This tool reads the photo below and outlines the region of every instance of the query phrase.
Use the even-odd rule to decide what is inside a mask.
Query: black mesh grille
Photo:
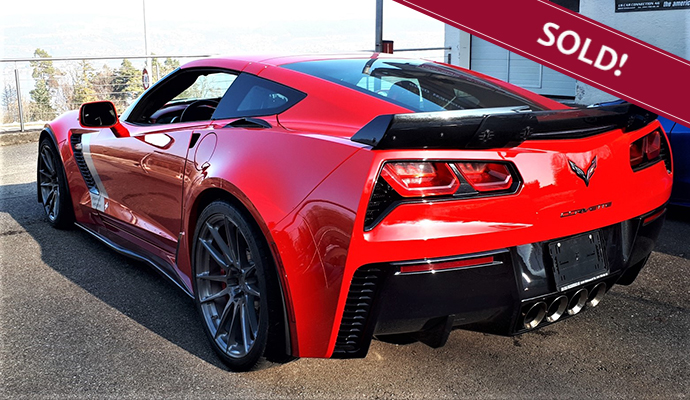
[[[373,266],[366,266],[358,269],[353,276],[334,350],[333,357],[351,357],[364,356],[368,349],[373,329],[371,316],[376,294],[385,272],[380,268]]]
[[[88,188],[91,190],[97,190],[96,188],[95,181],[92,176],[85,161],[81,147],[81,134],[73,134],[70,141],[74,156],[75,160]]]
[[[394,203],[403,199],[383,178],[379,177],[376,184],[366,211],[364,225],[366,230],[372,229],[379,221],[389,207]]]

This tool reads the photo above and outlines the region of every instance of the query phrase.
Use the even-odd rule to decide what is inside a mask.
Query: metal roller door
[[[472,35],[470,61],[470,68],[475,71],[489,75],[543,95],[571,97],[575,97],[576,80],[525,58]]]

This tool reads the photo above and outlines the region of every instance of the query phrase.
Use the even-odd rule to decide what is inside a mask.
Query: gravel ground
[[[191,299],[147,266],[118,255],[82,231],[55,231],[46,223],[35,195],[36,143],[0,147],[0,398],[199,398],[220,397],[245,398],[534,398],[686,398],[690,392],[690,209],[671,209],[658,246],[634,285],[614,287],[600,306],[576,317],[517,338],[508,338],[454,330],[446,346],[435,350],[418,343],[401,346],[374,341],[367,358],[355,360],[302,359],[285,364],[269,364],[260,370],[241,374],[228,372],[207,343]]]

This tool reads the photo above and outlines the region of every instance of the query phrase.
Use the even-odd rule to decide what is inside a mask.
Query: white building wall
[[[465,32],[446,24],[445,27],[445,42],[444,47],[450,48],[450,50],[446,50],[444,59],[447,63],[450,55],[450,63],[461,67],[469,69],[470,65],[471,34]]]
[[[622,32],[690,61],[690,10],[682,10],[648,11],[615,13],[615,5],[613,0],[580,0],[580,14],[602,23]],[[607,101],[616,98],[585,83],[577,82],[575,102],[582,104],[590,104]],[[650,65],[650,74],[664,73]]]
[[[517,85],[540,94],[556,96],[571,97],[575,96],[575,80],[514,53],[508,51],[498,46],[450,26],[446,25],[445,30],[445,47],[450,48],[445,55],[446,62],[449,55],[451,64],[477,71]]]
[[[657,11],[647,11],[615,13],[615,0],[580,0],[580,13],[604,24],[690,61],[690,10],[685,9]],[[531,82],[513,82],[519,76],[509,75],[505,60],[507,51],[499,51],[503,49],[492,49],[488,46],[472,48],[472,36],[451,26],[445,25],[445,47],[451,47],[446,52],[446,61],[451,55],[451,63],[467,68],[475,69],[493,76],[516,83],[539,93],[543,92],[529,87]],[[552,94],[575,96],[575,102],[582,104],[592,104],[612,100],[616,98],[582,82],[576,82],[574,91],[558,72],[544,68],[542,85],[551,87],[557,87],[559,90]],[[663,73],[650,64],[650,74]],[[473,55],[475,51],[488,52],[493,50],[495,54],[481,54]],[[519,62],[519,55],[509,56]],[[476,63],[484,63],[479,65],[471,65],[471,59]],[[524,63],[525,68],[530,68],[529,63]],[[497,58],[490,64],[491,57]]]
[[[566,76],[530,60],[472,35],[471,40],[471,48],[470,65],[472,70],[483,73],[522,87],[539,94],[554,96],[572,97],[575,93],[575,79]]]

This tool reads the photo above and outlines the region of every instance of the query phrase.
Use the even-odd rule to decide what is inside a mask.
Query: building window
[[[580,8],[580,0],[550,0],[553,2],[572,11],[577,12],[579,12]]]

